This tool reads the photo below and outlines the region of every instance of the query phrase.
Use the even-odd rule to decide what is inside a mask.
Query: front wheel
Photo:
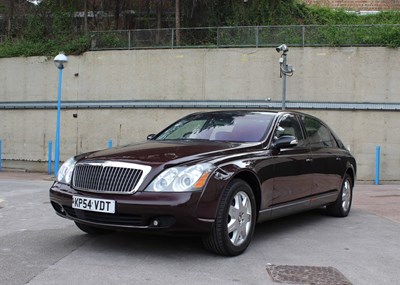
[[[256,205],[254,193],[249,185],[243,180],[236,179],[230,183],[223,193],[212,230],[207,236],[203,237],[203,242],[206,248],[219,254],[229,256],[235,256],[244,252],[250,243],[253,235],[256,219]]]
[[[338,217],[344,217],[348,216],[349,213],[351,208],[352,203],[353,189],[353,185],[351,177],[347,174],[345,174],[342,184],[341,190],[336,201],[332,204],[327,206],[327,210],[330,215]]]

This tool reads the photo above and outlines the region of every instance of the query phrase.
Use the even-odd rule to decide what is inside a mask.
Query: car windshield
[[[257,142],[262,140],[266,134],[271,124],[274,114],[258,112],[238,113],[234,112],[230,113],[210,113],[198,114],[186,117],[178,121],[156,136],[155,140],[198,140],[221,141],[244,142]]]

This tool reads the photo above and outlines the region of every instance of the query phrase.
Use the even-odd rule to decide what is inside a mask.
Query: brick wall
[[[304,0],[302,1],[308,4],[322,6],[326,6],[334,8],[341,8],[350,10],[363,11],[375,11],[392,10],[396,10],[400,9],[400,0],[352,0],[354,1],[348,0]]]

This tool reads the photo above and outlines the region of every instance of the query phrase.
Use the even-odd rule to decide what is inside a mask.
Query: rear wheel
[[[81,230],[86,233],[92,235],[102,235],[106,234],[111,233],[114,231],[112,230],[101,228],[96,227],[85,224],[78,222],[75,221],[76,226]]]
[[[221,255],[234,256],[238,255],[245,251],[248,246],[249,245],[253,235],[256,218],[256,204],[254,195],[249,185],[242,180],[236,179],[230,183],[223,193],[217,213],[216,219],[212,230],[207,236],[203,237],[203,242],[206,248]]]
[[[338,217],[344,217],[348,216],[349,213],[351,208],[352,203],[353,189],[353,185],[351,177],[347,174],[345,174],[342,184],[341,190],[336,201],[332,204],[327,206],[327,210],[330,215]]]

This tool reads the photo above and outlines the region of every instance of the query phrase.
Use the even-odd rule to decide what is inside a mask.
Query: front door
[[[313,170],[310,149],[306,140],[299,122],[295,115],[285,114],[281,119],[274,133],[274,139],[277,139],[282,136],[286,135],[295,136],[298,141],[298,145],[292,148],[275,150],[274,149],[272,154],[274,162],[274,173],[272,205],[273,207],[282,204],[292,202],[296,203],[298,202],[302,203],[303,198],[309,198],[312,192],[313,176]]]

